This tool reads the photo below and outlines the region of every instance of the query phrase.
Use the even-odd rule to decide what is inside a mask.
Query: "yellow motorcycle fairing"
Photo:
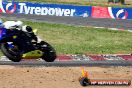
[[[36,59],[40,58],[43,54],[43,52],[39,50],[33,50],[35,51],[28,52],[22,55],[22,58],[25,59]]]

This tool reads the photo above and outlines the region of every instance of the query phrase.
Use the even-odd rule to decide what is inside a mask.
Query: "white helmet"
[[[16,25],[21,26],[23,25],[23,22],[21,21],[16,21]]]

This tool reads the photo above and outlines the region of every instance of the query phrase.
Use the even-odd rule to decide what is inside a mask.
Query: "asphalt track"
[[[132,61],[118,61],[114,60],[116,61],[58,61],[52,62],[38,61],[23,61],[19,62],[5,61],[0,61],[0,65],[6,65],[21,66],[42,66],[49,67],[53,66],[58,67],[69,67],[84,66],[132,66]]]
[[[65,24],[69,25],[82,26],[90,26],[99,27],[114,28],[124,29],[128,30],[132,30],[132,20],[122,20],[106,19],[97,19],[91,18],[75,17],[65,17],[49,16],[32,15],[16,14],[10,14],[12,15],[8,14],[0,13],[0,17],[2,18],[6,18],[7,19],[8,17],[8,20],[27,20],[39,22],[43,22],[54,23]]]
[[[0,13],[0,17],[3,18],[5,18],[9,20],[27,20],[27,21],[29,20],[35,22],[41,22],[56,23],[69,25],[82,26],[88,26],[101,27],[112,28],[127,29],[132,30],[132,20],[122,20],[106,19],[96,19],[90,18],[74,17],[64,17],[48,16],[42,16],[32,15],[16,14],[12,14],[12,15]],[[49,63],[42,61],[22,61],[17,63],[9,61],[0,61],[0,65],[13,65],[17,66],[15,65],[24,66],[22,65],[27,66],[55,66],[59,67],[72,66],[72,67],[75,66],[132,66],[132,61],[123,61],[117,60],[113,60],[111,61],[57,61],[50,63]]]

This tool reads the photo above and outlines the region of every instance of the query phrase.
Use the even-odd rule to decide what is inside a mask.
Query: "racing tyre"
[[[47,62],[53,62],[56,58],[56,52],[54,48],[49,44],[46,42],[42,42],[44,43],[40,46],[42,46],[42,50],[44,54],[43,53],[42,59],[46,61]]]
[[[79,80],[79,81],[82,86],[86,86],[90,85],[90,80],[88,78],[84,77]]]
[[[19,54],[16,52],[12,52],[10,51],[7,43],[1,43],[0,47],[1,49],[1,50],[5,56],[9,58],[9,60],[13,61],[14,62],[19,62],[21,59],[20,54]]]

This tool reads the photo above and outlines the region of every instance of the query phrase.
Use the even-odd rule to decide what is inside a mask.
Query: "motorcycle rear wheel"
[[[44,47],[43,47],[42,52],[43,50],[44,55],[43,53],[42,59],[46,61],[47,62],[53,62],[56,58],[56,52],[54,48],[49,44],[47,42],[43,42],[43,46],[46,46]]]

